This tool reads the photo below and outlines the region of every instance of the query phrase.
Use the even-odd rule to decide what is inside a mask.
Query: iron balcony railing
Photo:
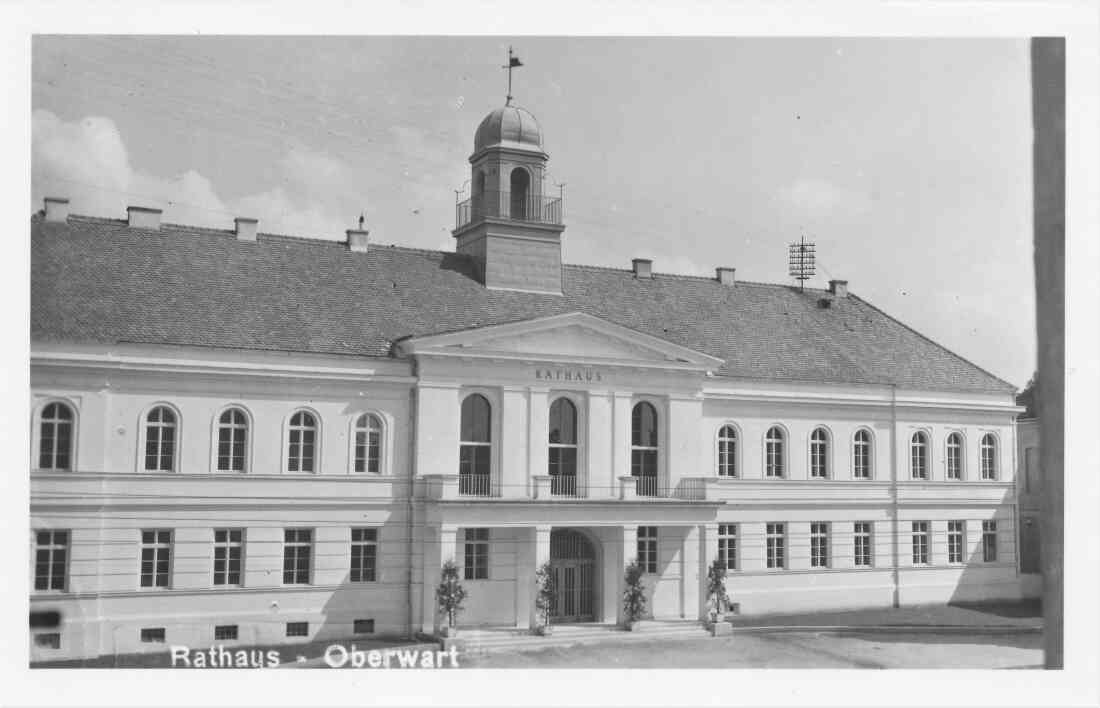
[[[554,197],[538,196],[513,192],[488,190],[458,203],[456,207],[456,229],[488,217],[517,221],[560,225],[562,221],[562,200],[560,196]]]
[[[491,476],[487,474],[459,474],[459,495],[466,496],[487,497],[492,496],[491,480]]]
[[[667,487],[660,485],[657,476],[642,475],[636,477],[636,495],[640,497],[668,497],[668,492]]]
[[[580,497],[584,495],[578,491],[577,477],[574,475],[551,475],[551,495],[562,497]]]

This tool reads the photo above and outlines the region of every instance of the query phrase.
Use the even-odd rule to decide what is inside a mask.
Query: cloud
[[[803,177],[779,191],[778,198],[782,205],[795,209],[804,214],[820,217],[841,213],[847,215],[858,215],[868,213],[872,206],[870,197],[864,192],[845,187],[820,178]]]
[[[292,233],[331,239],[342,238],[349,221],[335,216],[346,213],[345,203],[360,204],[365,200],[354,192],[357,181],[349,167],[338,159],[301,146],[292,147],[278,162],[282,186],[230,200],[222,198],[211,180],[193,169],[174,176],[153,175],[133,168],[120,130],[110,118],[88,117],[67,123],[48,110],[36,110],[32,117],[32,209],[40,208],[43,196],[68,196],[73,213],[122,218],[128,205],[156,206],[164,209],[164,221],[217,228],[231,228],[233,216],[249,216],[260,219],[260,231]]]

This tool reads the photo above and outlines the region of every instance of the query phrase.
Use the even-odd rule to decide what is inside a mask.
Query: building
[[[1041,537],[1040,528],[1043,479],[1039,453],[1040,446],[1037,407],[1038,384],[1036,375],[1016,397],[1016,404],[1024,409],[1017,418],[1016,430],[1017,438],[1017,500],[1019,524],[1019,560],[1021,576],[1023,583],[1022,591],[1025,597],[1042,597]]]
[[[733,268],[718,267],[714,278],[662,274],[641,258],[624,270],[561,264],[562,202],[541,190],[547,155],[536,119],[519,107],[506,106],[490,112],[475,133],[470,198],[458,204],[455,253],[379,245],[355,229],[340,243],[260,233],[255,219],[238,218],[232,232],[162,223],[160,210],[131,206],[126,220],[71,215],[64,199],[50,199],[32,221],[31,446],[32,657],[40,659],[205,646],[435,631],[439,624],[433,594],[444,561],[456,560],[470,596],[460,623],[528,627],[533,621],[534,570],[550,560],[562,585],[557,621],[616,622],[624,566],[636,558],[644,567],[653,617],[698,619],[705,613],[705,569],[717,558],[728,567],[728,589],[744,614],[1020,597],[1016,549],[1014,387],[929,340],[832,281],[827,291],[738,281]]]

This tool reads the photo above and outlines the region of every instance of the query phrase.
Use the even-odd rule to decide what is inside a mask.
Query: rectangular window
[[[723,563],[727,570],[737,570],[738,566],[738,547],[737,538],[738,524],[719,524],[718,529],[718,557],[721,563]]]
[[[912,561],[913,565],[929,565],[929,523],[925,521],[912,522]]]
[[[214,636],[215,640],[238,640],[238,625],[219,625],[215,627]]]
[[[356,634],[373,634],[375,630],[374,619],[357,619],[353,621],[353,632]]]
[[[464,579],[469,580],[475,580],[488,579],[489,553],[489,528],[466,528],[465,532],[464,553]]]
[[[948,562],[954,564],[963,563],[963,553],[965,534],[965,521],[948,521],[948,528],[947,542],[948,546]]]
[[[871,479],[870,442],[870,434],[861,430],[856,434],[853,451],[853,477],[856,479]]]
[[[312,529],[300,528],[284,529],[284,557],[283,584],[309,584],[311,575]]]
[[[36,647],[46,649],[52,649],[56,650],[61,648],[61,637],[60,633],[39,633],[34,635],[34,642]]]
[[[997,559],[997,532],[996,521],[991,520],[982,522],[982,536],[983,558],[983,562],[995,562]]]
[[[162,627],[158,628],[142,628],[140,631],[140,641],[144,643],[163,643],[166,641],[165,628]]]
[[[854,532],[854,564],[858,567],[870,567],[873,565],[872,542],[872,526],[870,522],[855,522],[853,530]]]
[[[829,567],[829,549],[828,524],[824,522],[813,522],[811,525],[810,546],[811,554],[811,567],[820,568],[825,568]]]
[[[237,586],[241,585],[243,541],[243,529],[214,529],[214,552],[213,581],[214,585]]]
[[[376,580],[377,551],[377,528],[351,528],[351,559],[350,582],[372,582]]]
[[[64,591],[67,585],[67,567],[69,540],[69,530],[44,530],[36,532],[35,571],[35,591],[57,590]]]
[[[657,526],[639,526],[637,530],[637,560],[644,572],[654,574],[658,572],[657,551]]]
[[[286,637],[306,637],[309,633],[309,622],[288,622],[286,625]]]
[[[169,588],[172,531],[165,529],[142,530],[141,546],[140,586],[144,588]]]
[[[781,569],[785,568],[785,523],[766,523],[766,558],[767,568],[772,569]]]

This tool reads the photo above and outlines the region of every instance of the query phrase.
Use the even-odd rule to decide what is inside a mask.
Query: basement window
[[[140,631],[140,638],[143,643],[165,643],[165,628],[161,627],[159,628],[142,628]]]
[[[353,630],[355,634],[373,634],[375,630],[375,626],[374,619],[355,619],[353,625]]]

